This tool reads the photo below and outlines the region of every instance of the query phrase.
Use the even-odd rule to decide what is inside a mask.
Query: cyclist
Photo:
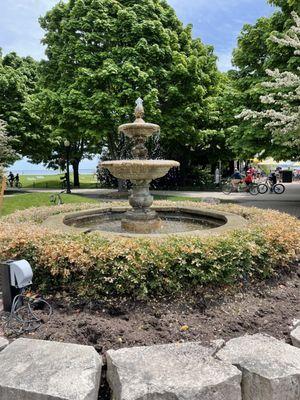
[[[19,174],[17,173],[14,178],[16,188],[17,187],[19,187],[20,181]]]
[[[273,191],[274,184],[275,186],[277,183],[277,177],[275,172],[271,172],[269,176],[268,175],[268,179],[271,184],[270,192],[272,193]]]
[[[15,178],[13,173],[10,171],[8,175],[8,180],[10,187],[13,187],[14,178]]]
[[[251,171],[249,169],[247,172],[246,178],[245,176],[244,181],[247,186],[247,191],[249,191],[249,187],[253,182],[253,175]]]
[[[231,177],[231,181],[232,185],[235,189],[237,191],[239,183],[242,183],[243,181],[242,175],[241,174],[237,168],[235,168],[234,173]]]

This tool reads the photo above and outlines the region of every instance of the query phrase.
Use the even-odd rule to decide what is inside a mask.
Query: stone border
[[[54,398],[58,400],[98,400],[103,398],[99,391],[100,379],[104,379],[110,385],[113,400],[141,400],[142,398],[168,400],[178,398],[187,398],[191,400],[212,400],[280,400],[284,399],[300,400],[300,349],[268,335],[259,333],[233,338],[226,342],[221,339],[212,341],[209,346],[204,346],[199,342],[172,343],[159,345],[124,348],[107,351],[104,360],[92,347],[75,344],[20,338],[9,344],[5,338],[0,338],[0,363],[2,370],[0,378],[0,398],[4,400],[28,399],[33,400],[45,400]],[[294,320],[292,328],[300,328],[300,320]],[[107,362],[102,374],[103,363],[106,357]]]
[[[102,231],[94,231],[89,234],[96,234],[109,239],[117,237],[162,239],[166,239],[172,236],[181,237],[202,237],[217,236],[236,229],[242,229],[247,227],[248,223],[246,219],[238,215],[230,213],[204,209],[202,208],[187,206],[154,206],[153,209],[159,212],[173,212],[177,211],[194,214],[215,219],[224,222],[223,225],[213,228],[205,230],[198,230],[168,234],[149,234],[117,233]],[[118,213],[125,212],[131,208],[127,206],[112,207],[114,206],[71,213],[64,213],[48,217],[43,223],[43,226],[53,230],[59,230],[68,233],[89,233],[89,229],[75,227],[67,224],[67,221],[82,216],[96,216],[103,213],[109,213],[113,212]]]

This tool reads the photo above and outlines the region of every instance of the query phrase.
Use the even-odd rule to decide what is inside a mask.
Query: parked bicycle
[[[227,195],[228,195],[234,192],[248,192],[252,195],[259,195],[258,186],[256,183],[251,183],[247,185],[246,183],[242,182],[238,183],[236,187],[231,181],[227,181],[222,184],[222,192]]]
[[[63,192],[57,194],[57,193],[55,194],[51,194],[50,197],[50,203],[53,205],[60,205],[64,204],[61,196],[61,193],[64,193],[64,190]]]
[[[265,183],[262,183],[258,185],[258,191],[260,194],[264,194],[270,191],[270,193],[281,194],[283,194],[285,191],[285,187],[284,185],[280,183],[272,184],[272,183],[268,178]]]

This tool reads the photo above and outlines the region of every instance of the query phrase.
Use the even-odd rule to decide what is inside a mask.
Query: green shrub
[[[206,205],[202,203],[185,202],[180,204],[210,208],[240,214],[249,220],[249,227],[242,229],[238,229],[219,236],[212,236],[208,238],[190,237],[170,237],[164,240],[121,238],[107,240],[96,234],[67,234],[47,229],[41,224],[48,216],[56,213],[96,207],[90,204],[68,205],[57,207],[43,207],[19,212],[7,217],[0,219],[0,250],[3,258],[27,258],[34,268],[34,280],[36,288],[44,293],[57,292],[74,295],[79,297],[96,299],[111,296],[144,297],[182,293],[196,290],[200,285],[233,285],[242,282],[265,278],[277,273],[280,268],[288,266],[296,260],[300,241],[300,225],[297,219],[282,213],[230,205]],[[162,205],[170,202],[157,202]]]

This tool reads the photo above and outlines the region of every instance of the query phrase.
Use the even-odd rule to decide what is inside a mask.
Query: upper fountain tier
[[[155,124],[150,123],[146,123],[143,119],[144,115],[143,101],[140,97],[136,102],[135,114],[136,120],[132,123],[123,124],[119,128],[119,133],[123,133],[127,136],[135,140],[140,139],[146,141],[146,139],[155,134],[160,132],[160,126]]]

